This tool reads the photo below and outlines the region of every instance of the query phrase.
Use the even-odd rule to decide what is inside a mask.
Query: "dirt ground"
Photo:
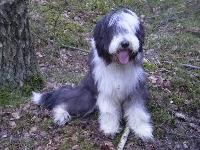
[[[84,118],[75,118],[64,126],[60,128],[53,123],[51,112],[30,102],[29,98],[27,103],[21,104],[16,107],[10,106],[0,107],[1,122],[0,129],[0,149],[35,149],[39,150],[70,149],[78,150],[79,149],[96,149],[109,150],[116,149],[123,131],[113,139],[111,139],[105,136],[99,131],[98,118],[98,112],[96,111]],[[129,150],[151,149],[162,150],[184,150],[182,149],[198,150],[200,146],[200,123],[199,119],[190,117],[183,114],[179,114],[171,112],[173,117],[173,124],[167,122],[161,125],[153,122],[155,130],[154,132],[155,138],[153,143],[145,143],[136,137],[131,133],[126,144],[124,149]],[[87,69],[82,69],[86,66],[87,54],[82,52],[67,51],[70,58],[75,58],[72,62],[77,65],[76,71],[83,74]],[[43,90],[46,91],[59,87],[61,83],[54,83],[50,78],[46,81],[48,86]],[[51,68],[41,69],[47,73]],[[66,62],[61,65],[66,66],[70,64]],[[124,127],[124,123],[122,121],[122,127]],[[77,56],[80,59],[76,59]]]
[[[152,97],[148,105],[152,118],[152,123],[154,127],[154,142],[149,143],[145,143],[139,139],[131,132],[124,148],[126,150],[200,150],[200,92],[199,88],[200,82],[200,74],[199,69],[190,68],[200,65],[199,57],[200,37],[200,23],[199,12],[200,4],[198,0],[160,1],[131,1],[123,1],[130,6],[138,13],[140,13],[140,17],[146,28],[146,39],[144,49],[145,55],[144,64]],[[114,3],[111,1],[100,1],[92,0],[90,4],[86,0],[80,1],[61,1],[31,0],[30,11],[30,18],[33,41],[40,69],[46,80],[46,86],[43,92],[52,90],[67,84],[76,86],[88,70],[87,62],[88,58],[88,52],[84,52],[77,48],[87,49],[89,44],[92,29],[98,19],[109,10],[121,5],[122,1],[117,1]],[[53,122],[51,111],[45,109],[32,103],[28,97],[26,102],[13,107],[12,105],[0,106],[0,149],[5,150],[71,150],[115,150],[120,140],[123,130],[112,139],[105,136],[99,131],[98,116],[98,110],[84,118],[74,118],[63,127],[56,126]],[[65,42],[68,46],[58,43]],[[184,64],[190,64],[190,67],[184,66]],[[124,129],[124,122],[122,122],[122,129]]]

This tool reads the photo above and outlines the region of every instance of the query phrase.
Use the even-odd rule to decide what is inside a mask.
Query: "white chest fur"
[[[106,65],[102,59],[97,56],[97,54],[96,54],[93,60],[93,62],[95,66],[93,72],[94,79],[97,84],[98,92],[101,94],[103,94],[119,100],[123,100],[124,99],[131,93],[138,82],[140,77],[143,77],[143,72],[144,74],[143,68],[134,66],[132,62],[129,62],[129,63],[125,65],[121,65],[116,63],[112,63],[108,65]]]

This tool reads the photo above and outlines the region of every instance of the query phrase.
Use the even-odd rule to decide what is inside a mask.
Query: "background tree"
[[[43,86],[44,82],[42,77],[37,63],[36,56],[31,40],[29,28],[29,24],[27,6],[25,0],[1,0],[0,3],[0,85],[1,93],[0,98],[2,98],[2,90],[8,89],[19,89],[23,92],[27,93],[34,88]]]

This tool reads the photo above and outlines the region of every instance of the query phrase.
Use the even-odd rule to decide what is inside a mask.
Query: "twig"
[[[64,44],[59,41],[60,42],[55,42],[54,40],[54,43],[60,44],[62,47],[69,48],[81,51],[85,52],[90,53],[90,51],[83,49],[71,46],[67,45]]]
[[[173,111],[172,112],[175,116],[175,117],[183,119],[186,121],[190,122],[194,122],[199,124],[200,122],[200,120],[199,120],[195,118],[190,116],[190,117],[182,113]]]
[[[200,67],[192,65],[186,64],[181,63],[182,66],[191,68],[196,69],[200,69]]]
[[[46,41],[56,44],[60,45],[61,47],[68,48],[81,51],[83,52],[90,53],[90,51],[88,50],[83,49],[76,47],[71,46],[63,44],[64,43],[54,41],[52,40],[46,39],[36,34],[35,32],[31,31],[32,35],[33,34],[39,38],[45,41]]]
[[[188,64],[179,63],[182,65],[182,66],[195,69],[200,69],[200,67]],[[162,61],[162,62],[170,64],[173,64],[173,62],[166,61]]]
[[[123,150],[124,147],[127,140],[128,136],[130,132],[130,129],[127,125],[126,127],[123,134],[122,135],[122,136],[118,145],[117,150]]]

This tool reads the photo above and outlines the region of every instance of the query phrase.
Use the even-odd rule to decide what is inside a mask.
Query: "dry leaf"
[[[157,83],[160,85],[162,85],[164,80],[160,75],[157,80]]]
[[[3,135],[2,138],[4,138],[8,137],[8,135]]]
[[[17,125],[14,121],[10,121],[12,122],[9,122],[9,124],[11,127],[13,129],[17,127]]]
[[[106,145],[110,147],[114,147],[113,143],[109,141],[105,141],[105,145]]]
[[[32,127],[29,132],[29,133],[33,133],[37,131],[37,127],[33,126],[35,127]]]
[[[72,150],[79,150],[80,148],[80,146],[78,145],[74,145],[72,148]]]
[[[40,53],[42,52],[36,52],[36,55],[41,58],[44,56]]]
[[[19,112],[14,112],[16,113],[12,113],[12,115],[14,118],[15,119],[19,119],[20,117],[19,113],[20,114]]]
[[[77,141],[78,139],[76,134],[73,134],[71,138],[72,141]]]
[[[151,83],[155,84],[158,79],[158,78],[153,75],[149,75],[151,76],[148,76],[148,80],[149,79]]]

